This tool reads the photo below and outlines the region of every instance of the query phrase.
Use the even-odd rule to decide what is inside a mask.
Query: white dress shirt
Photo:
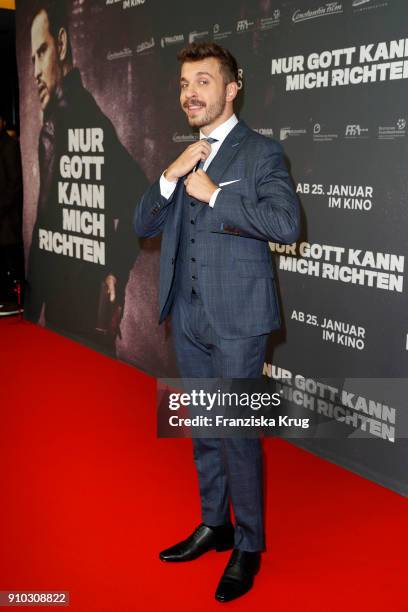
[[[203,170],[205,171],[213,160],[225,139],[238,122],[238,119],[234,113],[229,119],[216,128],[206,137],[200,130],[200,140],[205,139],[210,137],[215,139],[218,141],[211,144],[211,153],[205,161],[204,163]],[[174,191],[178,181],[169,181],[165,178],[163,173],[160,179],[160,189],[161,195],[167,199],[170,198]],[[222,190],[219,187],[213,194],[209,202],[209,207],[214,207],[215,202],[219,192]]]

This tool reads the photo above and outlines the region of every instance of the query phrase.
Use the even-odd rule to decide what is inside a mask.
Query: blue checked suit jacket
[[[268,333],[281,325],[270,250],[267,241],[290,244],[297,240],[300,227],[299,203],[283,157],[281,144],[252,130],[240,120],[228,135],[206,172],[221,189],[213,208],[196,200],[201,208],[196,220],[196,244],[199,290],[207,315],[217,334],[226,339],[255,336]],[[184,180],[180,179],[171,198],[167,200],[161,195],[159,179],[145,192],[135,211],[133,228],[139,237],[152,237],[162,233],[159,294],[160,322],[170,313],[177,287],[175,281],[175,268],[180,238],[183,204],[193,199],[185,193]]]

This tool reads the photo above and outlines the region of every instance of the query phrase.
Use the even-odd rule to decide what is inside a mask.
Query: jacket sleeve
[[[213,209],[214,220],[217,226],[224,227],[232,226],[238,233],[261,240],[276,242],[283,244],[291,244],[297,240],[300,229],[300,209],[298,200],[284,160],[282,148],[279,143],[272,141],[269,146],[264,148],[256,167],[256,197],[246,196],[224,187],[219,193]]]
[[[160,235],[162,233],[167,217],[171,203],[173,202],[175,190],[172,195],[168,200],[160,193],[160,178],[146,190],[136,208],[134,214],[133,225],[135,233],[140,237],[149,238]]]

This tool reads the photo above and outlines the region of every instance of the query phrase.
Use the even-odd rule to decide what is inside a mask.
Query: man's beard
[[[215,102],[209,106],[204,108],[204,115],[197,117],[189,117],[187,116],[190,127],[202,128],[213,123],[215,121],[221,116],[225,109],[226,105],[226,101],[225,97],[221,97],[217,102]]]

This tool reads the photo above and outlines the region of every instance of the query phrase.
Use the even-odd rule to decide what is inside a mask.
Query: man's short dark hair
[[[213,57],[219,60],[220,64],[220,70],[223,76],[225,84],[227,84],[233,81],[238,82],[238,67],[237,62],[233,55],[225,48],[213,42],[201,42],[197,43],[193,42],[179,52],[177,56],[178,61],[182,64],[186,62],[194,62]]]
[[[52,37],[57,41],[59,32],[62,27],[67,33],[67,56],[66,60],[68,63],[72,63],[72,51],[69,33],[69,20],[67,4],[66,0],[35,0],[32,12],[31,25],[36,17],[43,11],[47,14],[49,25],[49,30]]]

